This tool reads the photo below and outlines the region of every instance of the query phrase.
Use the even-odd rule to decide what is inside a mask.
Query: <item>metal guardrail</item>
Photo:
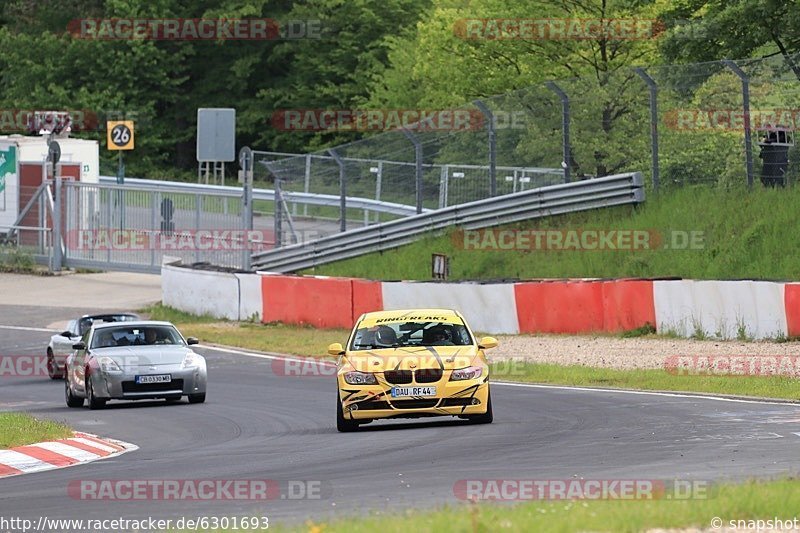
[[[124,185],[117,185],[121,189],[143,189],[150,190],[156,186],[160,192],[185,193],[211,193],[219,196],[242,197],[242,187],[202,184],[131,178],[125,178]],[[347,208],[405,216],[416,214],[416,206],[382,201],[359,197],[347,197]],[[340,207],[340,197],[336,195],[285,191],[281,193],[286,202],[311,205]],[[275,201],[275,191],[271,189],[253,189],[253,200],[260,200]],[[99,183],[105,186],[114,187],[117,183],[116,177],[100,176]],[[422,211],[429,212],[433,210],[428,209]]]
[[[611,206],[640,203],[644,201],[643,177],[641,173],[635,172],[564,184],[554,185],[462,204],[385,223],[352,230],[313,241],[259,253],[252,256],[253,269],[277,272],[292,272],[373,252],[387,250],[412,242],[425,233],[442,230],[454,226],[459,226],[465,229],[475,229],[561,214]]]

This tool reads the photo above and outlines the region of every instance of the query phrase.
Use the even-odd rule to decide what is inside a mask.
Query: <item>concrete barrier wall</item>
[[[415,308],[453,308],[461,311],[472,329],[480,332],[515,334],[520,332],[514,288],[513,284],[442,283],[382,282],[383,310]]]
[[[164,264],[161,271],[162,301],[164,305],[197,315],[205,315],[232,320],[247,320],[255,314],[260,317],[262,297],[259,274],[242,274],[197,270]]]
[[[681,336],[701,335],[718,338],[752,337],[756,339],[773,338],[788,335],[787,322],[787,312],[784,294],[784,283],[755,281],[715,281],[672,280],[654,282],[654,297],[657,328],[659,332],[674,332]]]
[[[652,324],[661,333],[673,333],[687,337],[695,335],[732,339],[743,336],[757,339],[800,336],[800,283],[754,281],[636,280],[550,280],[509,283],[486,283],[386,282],[318,276],[293,276],[267,273],[239,274],[199,271],[167,265],[162,270],[163,304],[196,314],[209,314],[215,317],[244,320],[258,315],[262,321],[312,325],[324,328],[350,328],[363,312],[408,308],[438,307],[455,308],[461,311],[475,330],[492,334],[621,332]]]

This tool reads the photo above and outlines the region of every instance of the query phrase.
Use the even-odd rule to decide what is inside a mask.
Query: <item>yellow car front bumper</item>
[[[464,416],[485,414],[488,408],[489,394],[489,381],[487,376],[472,380],[456,381],[447,381],[443,380],[434,383],[395,385],[380,382],[376,385],[349,385],[340,374],[338,378],[339,390],[339,398],[342,403],[344,418],[351,420],[365,420],[383,418],[410,418],[428,416]],[[426,397],[392,398],[392,387],[424,387],[436,386],[436,396]]]

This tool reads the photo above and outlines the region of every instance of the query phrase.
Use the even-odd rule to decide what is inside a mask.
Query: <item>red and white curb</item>
[[[70,438],[17,447],[5,450],[0,450],[0,478],[61,468],[83,464],[122,454],[138,449],[136,445],[113,439],[101,438],[95,435],[80,432],[76,432],[74,437]]]

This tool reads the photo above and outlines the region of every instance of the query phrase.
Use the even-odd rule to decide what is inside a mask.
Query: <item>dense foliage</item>
[[[357,139],[361,132],[284,132],[271,127],[270,116],[278,109],[344,109],[356,107],[433,108],[458,105],[479,98],[521,89],[550,79],[579,78],[575,86],[591,96],[575,105],[576,144],[572,164],[576,174],[600,175],[624,169],[647,155],[646,135],[632,143],[631,115],[647,111],[640,104],[646,96],[630,67],[751,56],[789,57],[800,47],[800,14],[787,3],[773,0],[563,0],[520,2],[513,0],[247,0],[7,0],[0,5],[0,109],[87,109],[99,115],[101,129],[81,135],[102,139],[104,119],[125,117],[137,120],[137,149],[128,159],[129,174],[156,177],[193,171],[196,112],[198,107],[236,107],[238,145],[248,144],[262,150],[301,152]],[[184,18],[239,19],[265,17],[281,22],[312,21],[323,29],[317,39],[205,40],[81,39],[67,31],[79,20],[90,18]],[[658,20],[663,33],[650,39],[466,39],[459,35],[459,20],[513,18],[626,19]],[[513,149],[534,163],[559,150],[558,135],[546,135],[550,142],[532,142],[537,131],[514,139]],[[707,93],[730,80],[714,79],[712,70],[686,89],[693,95]],[[701,164],[678,157],[672,165],[683,169]],[[717,165],[724,169],[730,163],[721,155]],[[712,152],[719,139],[706,140]],[[673,148],[666,139],[666,154]]]

